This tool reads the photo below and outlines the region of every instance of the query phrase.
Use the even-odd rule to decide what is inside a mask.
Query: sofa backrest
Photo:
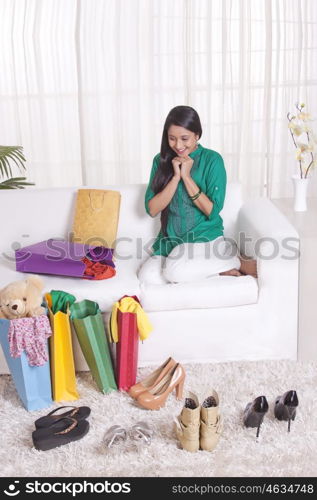
[[[43,189],[31,188],[23,190],[1,190],[0,195],[0,211],[2,218],[0,234],[0,254],[10,258],[14,258],[14,249],[32,244],[50,238],[66,238],[71,228],[73,219],[76,194],[78,187],[72,188],[61,188]],[[145,257],[150,248],[151,243],[158,232],[160,223],[159,217],[151,218],[145,212],[144,204],[145,184],[136,184],[134,185],[88,187],[92,189],[107,189],[118,190],[121,194],[121,202],[118,232],[117,249],[118,254],[123,257],[138,255],[138,259]],[[241,188],[240,183],[228,183],[225,205],[221,215],[224,221],[225,236],[234,237],[237,215],[242,203]]]
[[[220,214],[223,220],[224,228],[224,236],[230,238],[237,240],[237,221],[238,213],[243,203],[242,190],[242,185],[237,182],[229,182],[227,185],[225,203],[222,212]]]

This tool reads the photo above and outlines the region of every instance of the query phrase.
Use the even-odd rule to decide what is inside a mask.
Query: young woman
[[[145,207],[148,214],[153,217],[161,213],[161,229],[152,247],[153,253],[145,262],[139,271],[139,278],[141,282],[155,284],[187,282],[196,281],[216,275],[240,276],[244,274],[255,274],[255,261],[245,262],[237,256],[237,247],[223,238],[223,223],[220,213],[223,207],[226,189],[226,173],[223,160],[220,154],[204,147],[198,141],[202,134],[200,119],[196,111],[188,106],[177,106],[169,112],[164,125],[160,153],[154,157],[150,179],[145,198]]]

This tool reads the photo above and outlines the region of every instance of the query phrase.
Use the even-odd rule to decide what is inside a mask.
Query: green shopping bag
[[[113,390],[117,390],[110,353],[103,320],[99,307],[97,303],[89,300],[82,300],[84,301],[72,304],[70,308],[71,317],[78,340],[84,356],[89,367],[93,377],[99,388],[103,393],[107,393]]]

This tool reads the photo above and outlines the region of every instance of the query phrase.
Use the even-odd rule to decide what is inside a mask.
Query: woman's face
[[[187,156],[196,149],[196,143],[199,138],[197,134],[177,125],[171,125],[168,130],[168,142],[171,149],[176,152],[178,156]]]

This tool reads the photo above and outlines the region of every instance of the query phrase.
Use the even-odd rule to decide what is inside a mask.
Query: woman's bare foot
[[[221,275],[235,276],[237,277],[242,276],[242,274],[239,270],[235,269],[232,269],[224,272],[218,273]]]
[[[239,257],[241,264],[240,268],[240,272],[244,275],[250,275],[256,278],[258,277],[257,272],[257,265],[256,260],[247,258],[245,257]]]

